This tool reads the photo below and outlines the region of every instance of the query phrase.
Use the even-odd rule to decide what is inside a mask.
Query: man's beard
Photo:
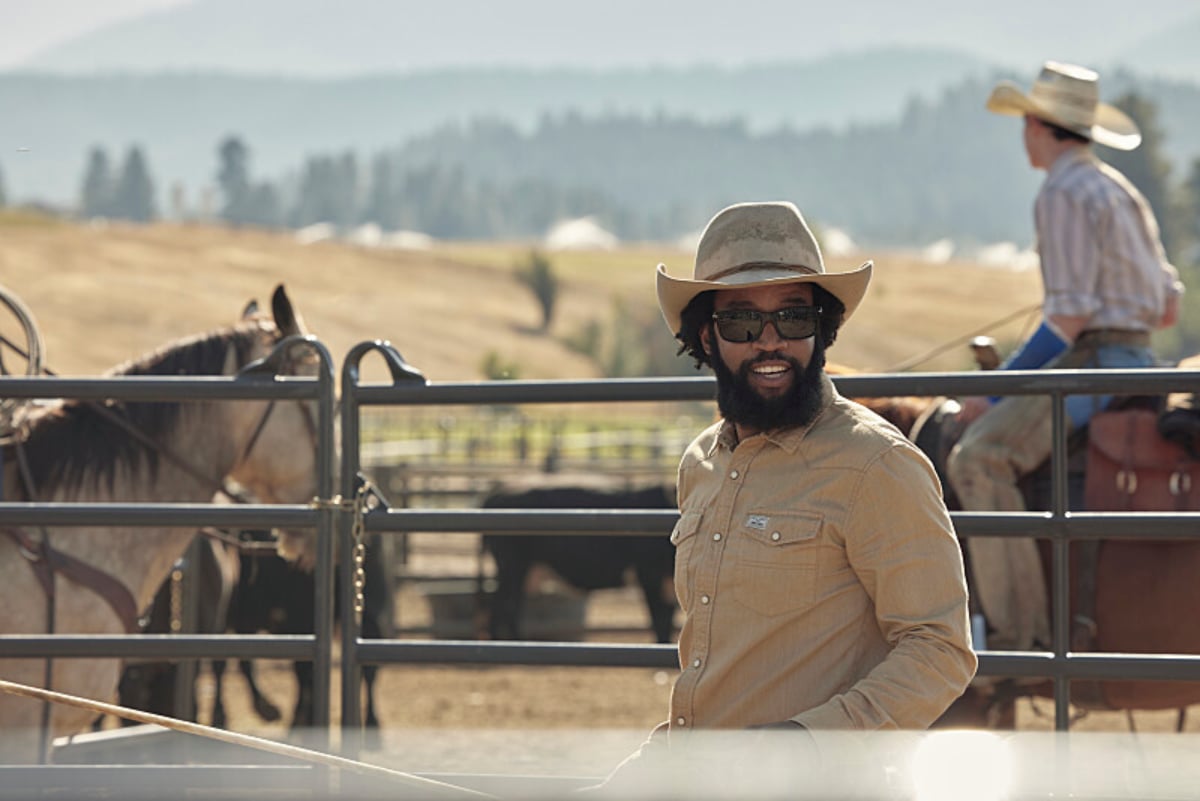
[[[815,339],[813,353],[806,368],[793,358],[780,352],[764,353],[743,364],[736,375],[729,367],[716,349],[712,360],[718,388],[717,398],[719,411],[726,420],[761,431],[782,428],[807,426],[817,417],[823,406],[821,377],[824,363],[824,349],[819,336]],[[750,384],[751,369],[755,364],[764,361],[783,361],[788,363],[795,377],[791,384],[782,394],[771,397],[761,396]]]

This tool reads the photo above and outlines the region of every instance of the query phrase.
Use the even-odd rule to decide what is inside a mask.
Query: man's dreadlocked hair
[[[710,358],[704,351],[701,334],[705,326],[711,323],[714,310],[715,290],[709,290],[696,295],[681,312],[681,327],[675,338],[681,343],[677,354],[686,354],[695,360],[695,367],[711,366]],[[833,344],[844,319],[845,306],[837,297],[820,286],[813,284],[813,304],[822,307],[817,333],[826,349]]]

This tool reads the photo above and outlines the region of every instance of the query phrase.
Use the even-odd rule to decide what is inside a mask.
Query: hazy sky
[[[826,5],[818,16],[812,6],[825,0],[795,0],[782,24],[765,26],[753,9],[771,9],[771,1],[732,3],[728,0],[672,0],[661,5],[685,9],[676,39],[662,39],[660,31],[633,30],[625,47],[579,48],[573,35],[554,37],[540,31],[537,48],[510,47],[500,60],[489,54],[488,63],[523,64],[536,57],[577,66],[631,65],[633,61],[694,63],[698,59],[723,63],[825,55],[830,52],[893,45],[957,47],[996,63],[1023,67],[1049,57],[1095,64],[1097,42],[1131,44],[1138,38],[1196,17],[1197,0],[1140,0],[1133,14],[1127,0],[1009,0],[1003,3],[974,3],[961,0],[851,0],[840,7]],[[0,0],[0,71],[17,67],[35,54],[101,27],[159,10],[216,0]],[[362,47],[346,55],[331,42],[324,59],[311,59],[315,75],[381,69],[425,68],[470,63],[470,53],[485,49],[492,53],[500,42],[484,41],[488,48],[470,49],[470,36],[491,36],[487,24],[455,28],[467,52],[421,51],[419,63],[404,63],[404,49],[393,46],[404,31],[366,29],[356,35]],[[324,17],[378,8],[380,19],[438,17],[430,10],[439,0],[309,0],[286,22],[294,28]],[[621,16],[630,22],[659,9],[659,0],[644,0],[645,15],[628,12],[630,4],[595,0],[561,0],[559,23],[597,13]],[[263,13],[246,15],[249,21],[291,6],[278,0],[239,0]],[[495,16],[509,1],[514,7],[537,6],[530,0],[477,0]],[[804,27],[809,17],[823,22],[818,33]],[[229,31],[231,43],[247,39],[247,31]],[[712,29],[724,31],[725,40],[711,44]],[[262,28],[276,35],[278,18]],[[313,37],[292,36],[309,48]],[[563,38],[562,47],[554,49],[555,38]],[[343,35],[353,27],[335,26]]]
[[[107,24],[159,9],[187,4],[190,0],[0,0],[0,69],[10,67],[46,47],[59,43]]]

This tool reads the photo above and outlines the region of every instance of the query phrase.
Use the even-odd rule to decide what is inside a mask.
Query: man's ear
[[[711,358],[713,354],[712,335],[712,324],[708,323],[701,328],[700,337],[704,352]]]

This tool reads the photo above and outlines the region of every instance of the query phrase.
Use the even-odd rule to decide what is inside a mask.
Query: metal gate
[[[1093,513],[1068,511],[1066,442],[1064,401],[1069,394],[1141,395],[1200,390],[1200,372],[1158,369],[1126,371],[1092,370],[833,376],[837,388],[846,397],[1048,395],[1053,399],[1052,506],[1049,512],[952,514],[960,536],[1036,537],[1052,540],[1052,572],[1056,602],[1052,610],[1053,652],[980,652],[980,675],[1050,678],[1055,684],[1055,728],[1069,728],[1069,682],[1076,679],[1200,680],[1200,655],[1069,653],[1068,547],[1071,541],[1126,536],[1134,529],[1150,539],[1200,539],[1200,513]],[[360,344],[347,356],[342,369],[342,497],[352,497],[358,488],[361,408],[371,406],[406,405],[520,404],[710,400],[715,396],[714,380],[707,378],[428,383],[385,341]],[[677,653],[671,645],[362,640],[351,627],[342,627],[343,726],[359,728],[357,690],[362,664],[453,663],[582,666],[677,667]],[[365,511],[357,532],[435,532],[556,533],[564,531],[631,535],[670,532],[678,516],[672,511],[491,510],[378,509]],[[359,383],[359,362],[371,351],[380,354],[392,373],[391,384]],[[343,603],[352,602],[353,565],[342,564]],[[343,554],[355,543],[352,522],[344,517],[339,532]]]
[[[318,409],[318,497],[309,505],[105,504],[0,503],[0,525],[112,525],[312,528],[316,531],[318,547],[315,634],[310,636],[150,635],[121,636],[29,636],[0,634],[0,654],[7,657],[186,659],[222,657],[310,660],[314,663],[315,721],[327,731],[330,719],[334,602],[352,610],[355,600],[355,565],[352,559],[340,559],[341,596],[333,599],[335,529],[340,553],[350,554],[364,533],[431,532],[575,532],[635,535],[669,532],[677,517],[673,511],[492,510],[364,508],[360,496],[360,416],[364,406],[413,405],[706,401],[715,395],[712,378],[429,383],[386,341],[362,342],[348,353],[342,365],[340,482],[335,494],[335,396],[331,357],[319,340],[301,337],[319,356],[321,365],[317,378],[278,377],[271,368],[272,357],[232,378],[140,377],[102,378],[0,378],[0,398],[26,399],[63,397],[96,400],[263,399],[316,401]],[[1053,505],[1048,513],[954,513],[955,526],[962,536],[1032,536],[1052,540],[1056,603],[1052,613],[1054,648],[1051,653],[980,653],[980,674],[1054,679],[1056,729],[1068,728],[1068,683],[1076,679],[1200,680],[1200,655],[1068,654],[1067,547],[1071,541],[1128,535],[1134,529],[1155,540],[1200,537],[1200,513],[1081,513],[1067,511],[1064,400],[1067,394],[1151,394],[1200,390],[1200,371],[1152,370],[1131,371],[1056,371],[838,376],[834,380],[842,395],[866,397],[897,395],[937,396],[1046,394],[1054,398]],[[353,615],[342,615],[341,656],[342,746],[353,746],[352,734],[361,728],[358,691],[363,664],[466,663],[677,668],[676,649],[671,645],[362,640]],[[389,383],[361,383],[360,362],[372,353],[385,361],[393,380]]]

